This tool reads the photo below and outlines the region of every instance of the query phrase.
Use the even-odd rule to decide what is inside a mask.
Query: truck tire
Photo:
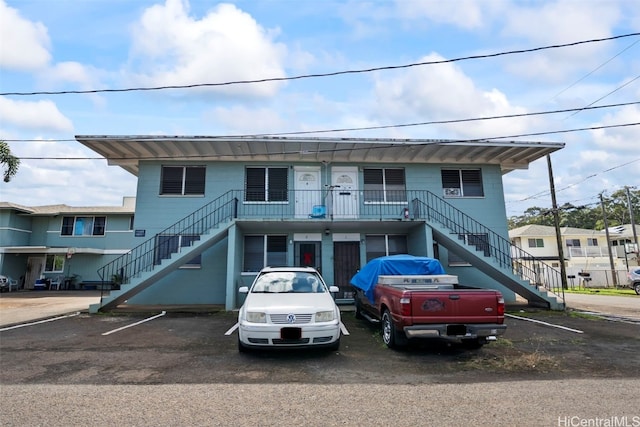
[[[355,307],[354,313],[356,319],[362,319],[364,318],[362,314],[360,301],[359,303],[358,298],[358,297],[356,294],[354,301],[354,309]]]
[[[407,339],[403,332],[397,330],[394,324],[389,310],[384,310],[381,320],[382,330],[382,337],[383,341],[387,347],[392,348],[398,348],[407,345]]]

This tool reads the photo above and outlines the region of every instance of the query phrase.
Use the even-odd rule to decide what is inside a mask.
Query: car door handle
[[[456,294],[452,294],[454,295],[449,295],[449,299],[452,300],[458,300],[460,299],[460,295]]]

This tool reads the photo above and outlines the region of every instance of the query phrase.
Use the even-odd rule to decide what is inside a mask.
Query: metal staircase
[[[507,288],[526,299],[530,305],[556,310],[565,309],[564,291],[559,271],[512,244],[511,241],[501,236],[472,218],[449,203],[429,191],[423,191],[420,197],[412,200],[413,219],[424,219],[432,229],[434,236],[440,244]]]
[[[90,313],[112,309],[116,307],[202,253],[226,236],[233,219],[237,218],[238,200],[234,191],[230,191],[158,233],[151,238],[99,269],[98,273],[102,281],[100,302],[89,307]],[[113,284],[120,285],[118,289],[105,292],[105,288]],[[188,236],[189,244],[184,246],[179,243],[184,236]]]

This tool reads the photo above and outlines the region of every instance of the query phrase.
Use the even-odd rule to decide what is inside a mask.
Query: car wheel
[[[635,283],[634,285],[634,289],[636,293],[636,294],[640,295],[640,281],[639,283]]]
[[[241,353],[245,353],[249,352],[249,348],[244,345],[241,341],[239,337],[238,338],[238,351]]]
[[[394,324],[389,310],[384,310],[381,321],[382,325],[382,337],[383,341],[387,347],[392,348],[397,348],[406,345],[407,341],[406,336],[404,336],[404,333],[397,330]]]

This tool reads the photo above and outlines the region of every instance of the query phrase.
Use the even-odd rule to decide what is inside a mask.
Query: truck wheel
[[[382,326],[382,337],[383,341],[387,347],[392,348],[397,348],[403,346],[407,344],[407,339],[403,332],[398,331],[395,326],[392,319],[390,312],[386,309],[383,313],[381,322]]]
[[[358,319],[362,319],[364,318],[361,311],[361,306],[358,300],[357,294],[354,301],[355,313],[355,318]]]

